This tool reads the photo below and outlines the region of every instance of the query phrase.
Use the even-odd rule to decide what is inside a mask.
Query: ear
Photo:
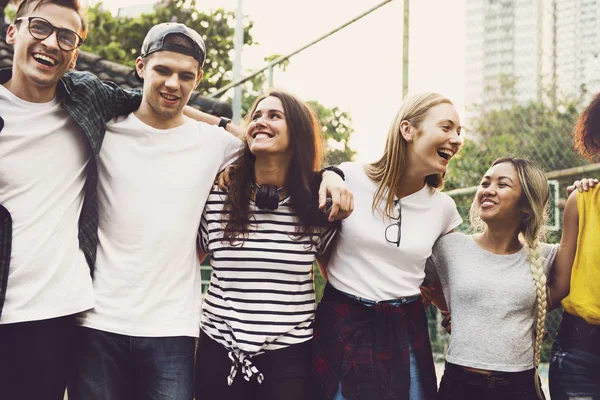
[[[7,44],[12,45],[14,45],[16,40],[15,41],[15,37],[17,33],[17,29],[16,25],[12,24],[10,24],[7,31],[6,36],[6,40]]]
[[[404,119],[401,123],[400,128],[400,132],[405,141],[410,143],[413,139],[414,130],[412,125],[409,121],[405,120]]]
[[[145,62],[143,58],[142,57],[138,57],[136,60],[136,71],[140,78],[144,79]]]
[[[201,79],[203,76],[203,70],[201,67],[199,70],[198,76],[197,76],[194,88],[194,90],[196,90],[199,84]]]
[[[76,67],[76,63],[78,58],[79,53],[79,49],[75,49],[74,52],[72,59],[72,60],[69,67],[72,69],[73,69]]]

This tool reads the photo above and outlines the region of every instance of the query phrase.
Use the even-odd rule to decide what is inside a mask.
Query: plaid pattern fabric
[[[368,307],[338,291],[328,284],[321,302],[317,307],[313,338],[313,374],[311,400],[328,400],[333,398],[341,381],[343,397],[348,400],[408,400],[410,384],[410,358],[409,344],[413,347],[425,395],[424,400],[435,399],[437,390],[437,383],[425,315],[422,302],[418,300],[408,304],[397,306],[381,303]]]
[[[111,82],[102,82],[95,75],[85,72],[70,72],[61,78],[57,87],[57,98],[61,99],[65,109],[78,125],[86,138],[91,152],[91,156],[87,168],[87,178],[84,188],[85,195],[79,222],[79,234],[80,248],[84,251],[92,277],[96,257],[98,218],[97,186],[98,178],[97,162],[100,150],[105,133],[106,122],[119,115],[126,115],[136,110],[140,105],[142,96],[140,90],[122,90],[115,84]],[[12,237],[11,224],[0,227],[0,317],[5,298],[10,257],[10,245]],[[11,79],[12,69],[0,69],[0,85]],[[4,124],[0,114],[0,135]],[[0,224],[2,224],[2,213],[0,213]],[[10,212],[6,212],[10,221]]]

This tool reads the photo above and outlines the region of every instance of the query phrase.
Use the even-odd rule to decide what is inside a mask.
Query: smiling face
[[[411,125],[407,121],[403,121],[403,134],[409,143],[409,150],[407,156],[408,165],[414,170],[425,176],[445,173],[450,160],[458,151],[462,143],[460,122],[459,117],[453,105],[446,103],[442,103],[430,108],[418,129]]]
[[[491,167],[485,174],[478,188],[475,201],[479,216],[484,222],[488,223],[494,220],[511,220],[517,222],[521,221],[523,214],[523,208],[521,204],[521,200],[523,191],[516,168],[511,162],[502,162]]]
[[[145,58],[137,58],[136,63],[137,73],[144,80],[143,89],[143,99],[139,110],[145,123],[158,128],[163,128],[165,124],[169,124],[173,119],[183,119],[183,109],[189,100],[192,92],[199,82],[202,76],[202,71],[197,60],[190,56],[170,51],[158,51]]]
[[[276,97],[270,96],[259,102],[252,115],[252,120],[247,129],[247,139],[250,150],[255,156],[267,155],[284,155],[289,156],[290,152],[290,140],[285,112],[281,100]]]
[[[30,34],[28,17],[41,17],[57,28],[69,29],[83,36],[81,19],[75,10],[50,3],[44,3],[35,9],[35,4],[30,5],[29,10],[23,16],[23,20],[9,26],[6,38],[7,43],[14,45],[13,72],[10,90],[16,95],[28,101],[45,101],[50,99],[54,96],[58,80],[71,68],[75,66],[78,50],[64,51],[58,45],[56,31],[44,40],[37,40]]]

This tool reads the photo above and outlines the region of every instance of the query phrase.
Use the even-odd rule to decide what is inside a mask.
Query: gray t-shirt
[[[452,316],[452,330],[447,356],[447,361],[458,365],[481,369],[510,372],[524,371],[534,367],[534,329],[536,321],[536,305],[535,282],[530,269],[528,252],[525,247],[516,253],[507,255],[498,255],[480,248],[471,237],[461,233],[450,233],[440,238],[436,243],[426,266],[427,278],[432,281],[440,281]],[[545,259],[544,266],[546,274],[553,262],[559,245],[542,244],[541,256]]]

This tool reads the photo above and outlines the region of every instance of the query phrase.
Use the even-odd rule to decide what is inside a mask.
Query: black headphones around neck
[[[255,204],[259,209],[263,209],[274,210],[278,208],[281,193],[285,190],[277,186],[265,184],[261,185],[254,183],[255,195]]]
[[[263,211],[264,209],[271,210],[276,210],[279,205],[279,199],[281,192],[285,189],[272,185],[260,185],[254,181],[254,189],[255,193],[254,204]]]

